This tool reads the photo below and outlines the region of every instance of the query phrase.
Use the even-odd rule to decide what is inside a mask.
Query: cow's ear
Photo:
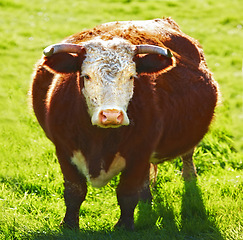
[[[60,52],[52,55],[50,57],[46,57],[46,55],[43,60],[43,65],[50,69],[50,70],[55,72],[58,73],[71,73],[75,72],[80,71],[82,63],[85,57],[83,53],[81,54],[72,54],[64,52]]]
[[[136,64],[136,70],[138,74],[144,73],[151,74],[164,72],[168,71],[175,66],[175,58],[173,57],[166,57],[162,55],[154,54],[148,54],[146,55],[136,55],[134,58],[134,60]]]

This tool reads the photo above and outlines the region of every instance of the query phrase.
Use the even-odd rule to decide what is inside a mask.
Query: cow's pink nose
[[[109,109],[105,110],[102,110],[99,114],[99,119],[101,123],[101,124],[106,125],[121,125],[124,119],[123,113],[121,111],[114,109]]]

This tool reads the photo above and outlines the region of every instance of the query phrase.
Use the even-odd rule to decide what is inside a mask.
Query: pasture
[[[48,0],[1,0],[0,5],[0,239],[107,239],[124,240],[128,239],[197,240],[243,240],[243,61],[243,5],[241,0],[182,0],[60,0],[56,1]],[[63,194],[63,181],[53,145],[46,137],[40,127],[31,109],[28,92],[34,67],[46,46],[55,43],[76,32],[106,22],[120,20],[143,20],[159,18],[171,16],[180,26],[185,33],[199,40],[204,50],[208,65],[220,85],[222,100],[209,132],[198,146],[194,156],[198,174],[198,181],[184,182],[181,176],[182,163],[179,159],[160,165],[157,180],[152,186],[153,201],[152,206],[140,203],[135,212],[135,232],[112,229],[118,219],[119,213],[115,191],[119,177],[114,178],[106,187],[96,189],[89,186],[87,197],[80,210],[80,232],[60,229],[59,224],[65,213]]]

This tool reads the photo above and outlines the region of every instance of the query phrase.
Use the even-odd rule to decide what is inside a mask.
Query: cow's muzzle
[[[119,110],[115,109],[108,109],[100,111],[99,116],[99,122],[101,126],[103,125],[107,127],[111,126],[118,126],[123,125],[124,117],[123,112]]]
[[[110,107],[112,108],[106,108],[100,109],[94,113],[91,119],[92,124],[104,128],[115,128],[126,125],[129,125],[130,122],[127,115],[126,111],[125,111],[121,108],[116,108]]]

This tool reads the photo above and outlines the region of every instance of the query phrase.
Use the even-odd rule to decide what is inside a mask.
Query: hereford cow
[[[38,121],[48,137],[54,144],[64,178],[66,211],[63,224],[72,228],[79,228],[79,210],[87,192],[87,180],[95,187],[101,187],[108,183],[113,177],[121,172],[120,182],[117,188],[117,198],[122,213],[116,226],[124,226],[128,229],[134,229],[134,210],[139,200],[151,201],[151,194],[149,188],[149,179],[150,163],[156,164],[182,155],[183,165],[183,177],[187,180],[196,176],[196,171],[192,160],[193,150],[206,133],[214,115],[214,111],[218,97],[217,85],[207,67],[202,49],[197,41],[183,33],[171,18],[145,21],[134,21],[106,23],[90,30],[86,30],[71,36],[60,43],[49,46],[44,51],[44,55],[38,64],[35,73],[32,88],[33,107]]]

